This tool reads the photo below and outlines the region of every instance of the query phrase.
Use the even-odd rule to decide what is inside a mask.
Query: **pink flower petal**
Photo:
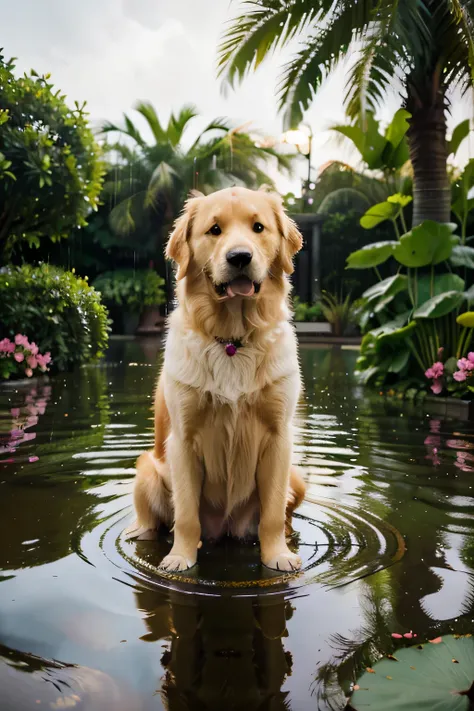
[[[18,418],[20,415],[20,408],[12,408],[10,411],[13,418]]]
[[[28,460],[31,463],[35,462],[39,460],[39,457],[37,456],[30,456]]]
[[[393,633],[391,634],[392,638],[398,639],[402,639],[403,637],[403,635],[398,633]]]
[[[404,633],[403,637],[407,639],[412,639],[413,637],[413,632],[411,631],[407,633]]]

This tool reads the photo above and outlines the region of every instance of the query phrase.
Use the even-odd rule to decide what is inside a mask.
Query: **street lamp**
[[[311,127],[307,124],[300,124],[300,127],[296,129],[291,129],[283,133],[281,137],[281,142],[295,146],[300,154],[307,156],[308,164],[308,172],[307,176],[306,189],[313,190],[315,186],[311,181],[311,159],[313,135]],[[312,198],[308,198],[308,204],[312,204]]]

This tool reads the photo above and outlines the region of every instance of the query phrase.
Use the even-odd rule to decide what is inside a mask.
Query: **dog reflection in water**
[[[280,595],[255,598],[225,595],[221,597],[189,596],[172,592],[168,601],[151,589],[135,593],[137,605],[146,614],[145,621],[148,632],[142,639],[151,643],[171,637],[171,647],[163,654],[162,661],[165,673],[159,690],[168,711],[225,711],[290,710],[288,692],[282,691],[283,682],[291,672],[292,662],[291,652],[284,650],[283,638],[287,636],[286,624],[293,611],[291,604]]]

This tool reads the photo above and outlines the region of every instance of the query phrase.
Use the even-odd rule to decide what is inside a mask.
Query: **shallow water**
[[[132,518],[131,499],[134,459],[151,444],[151,394],[157,371],[158,346],[152,342],[113,342],[107,364],[45,381],[0,389],[0,711],[72,708],[83,711],[214,710],[342,709],[356,671],[372,661],[374,650],[392,651],[391,632],[415,632],[422,641],[450,631],[462,633],[474,630],[474,425],[430,416],[418,409],[397,406],[357,388],[351,376],[355,351],[301,346],[301,356],[306,392],[299,414],[296,460],[304,469],[310,485],[308,499],[295,519],[294,545],[299,547],[306,565],[302,575],[291,579],[260,569],[256,545],[204,545],[199,566],[183,579],[160,577],[155,568],[170,546],[167,537],[156,543],[126,543],[120,534]]]

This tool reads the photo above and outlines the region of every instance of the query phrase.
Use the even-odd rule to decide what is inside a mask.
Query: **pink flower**
[[[10,411],[13,418],[18,418],[20,415],[20,408],[12,408]]]
[[[437,361],[425,372],[425,376],[429,379],[434,379],[442,377],[444,373],[444,365],[441,361]]]
[[[50,353],[46,353],[45,356],[39,353],[36,355],[36,359],[38,366],[42,369],[40,370],[45,371],[47,368],[48,363],[51,361]]]
[[[16,362],[21,363],[24,359],[24,353],[22,352],[18,352],[14,353],[14,358]]]
[[[31,463],[35,462],[39,460],[39,457],[37,456],[30,456],[28,461]]]
[[[467,357],[470,362],[473,363],[474,363],[474,352],[469,352]]]
[[[0,353],[5,353],[9,354],[14,352],[15,350],[15,344],[11,342],[8,338],[4,338],[4,339],[0,341]]]
[[[33,372],[30,367],[25,370],[25,373],[29,379],[31,376],[32,378]]]
[[[453,373],[453,377],[457,382],[461,382],[465,381],[467,376],[465,370],[460,370]]]
[[[15,339],[15,344],[23,346],[25,349],[29,349],[29,345],[30,345],[27,337],[21,334],[16,334]]]
[[[27,362],[29,366],[33,369],[35,369],[36,368],[38,364],[37,362],[37,358],[33,355],[32,355],[27,358]]]
[[[458,360],[457,364],[460,369],[464,371],[470,371],[474,369],[474,362],[471,361],[466,358],[460,358],[462,359]]]
[[[37,355],[37,354],[39,350],[38,346],[33,342],[30,345],[29,349],[31,353],[33,356]]]
[[[431,387],[432,392],[437,395],[441,393],[443,389],[443,386],[441,378],[435,378],[433,383]]]

